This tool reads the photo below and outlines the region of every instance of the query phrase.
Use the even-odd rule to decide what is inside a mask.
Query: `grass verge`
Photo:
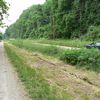
[[[78,65],[78,68],[83,68],[91,70],[98,72],[100,72],[100,51],[95,49],[89,49],[91,50],[85,49],[74,50],[76,49],[73,50],[61,49],[59,47],[51,46],[43,46],[42,44],[42,46],[38,44],[33,44],[33,42],[29,41],[29,42],[26,40],[27,41],[23,40],[14,40],[9,42],[12,43],[14,45],[18,46],[18,47],[26,49],[34,52],[38,52],[51,56],[57,57],[61,59],[63,61],[69,64],[76,65]]]
[[[91,41],[77,40],[79,39],[74,40],[70,40],[58,39],[54,40],[42,39],[35,39],[31,40],[27,39],[22,41],[24,41],[24,43],[28,43],[26,42],[31,43],[41,43],[46,44],[57,45],[62,46],[75,47],[81,48],[84,47],[85,44],[87,44],[91,43]]]
[[[7,53],[7,54],[15,68],[16,69],[21,80],[25,85],[32,99],[33,100],[71,100],[73,99],[64,92],[65,91],[61,92],[57,90],[59,89],[55,86],[50,85],[43,75],[42,74],[41,70],[34,68],[30,68],[25,62],[24,57],[22,60],[22,57],[18,56],[18,55],[13,48],[12,48],[7,44],[5,44],[5,49]]]
[[[20,48],[22,48],[35,52],[40,52],[47,55],[57,57],[59,56],[59,53],[60,55],[63,50],[57,47],[50,45],[52,46],[41,46],[39,43],[38,45],[33,43],[34,42],[29,41],[25,40],[27,41],[23,40],[12,40],[8,42]]]

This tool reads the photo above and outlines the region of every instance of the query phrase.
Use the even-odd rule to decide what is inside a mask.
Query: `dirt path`
[[[13,68],[12,66],[11,68],[11,65],[4,51],[3,42],[0,42],[0,100],[30,100],[26,94],[25,90],[24,92],[24,87],[23,87],[21,82],[19,80]]]

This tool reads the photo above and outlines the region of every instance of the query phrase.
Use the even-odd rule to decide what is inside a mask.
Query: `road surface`
[[[24,88],[22,84],[19,79],[18,80],[17,74],[14,69],[11,65],[8,59],[6,54],[5,53],[3,45],[3,42],[0,42],[0,100],[30,100],[27,95],[27,93],[26,93]]]
[[[57,45],[48,44],[40,43],[32,43],[34,44],[44,46],[52,46],[63,49],[75,50],[79,50],[81,48],[74,47],[70,47]]]

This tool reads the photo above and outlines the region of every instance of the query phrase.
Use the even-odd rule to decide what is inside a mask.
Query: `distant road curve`
[[[32,43],[34,44],[46,46],[54,46],[62,49],[66,49],[73,50],[71,49],[79,50],[81,48],[73,47],[62,46],[49,44],[39,43]]]

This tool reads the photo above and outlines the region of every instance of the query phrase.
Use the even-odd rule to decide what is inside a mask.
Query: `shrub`
[[[96,41],[94,40],[99,39],[100,39],[100,25],[98,26],[91,26],[89,27],[87,35],[85,36],[86,40]]]
[[[80,53],[80,51],[76,50],[72,51],[74,50],[65,50],[67,51],[63,52],[60,58],[62,60],[70,64],[75,65],[77,64],[78,60],[78,58],[77,58]]]
[[[75,65],[80,65],[77,67],[81,67],[88,66],[85,68],[89,69],[99,72],[100,72],[100,52],[97,50],[92,49],[90,50],[85,49],[81,49],[79,50],[66,50],[60,57],[60,59],[70,64]]]

